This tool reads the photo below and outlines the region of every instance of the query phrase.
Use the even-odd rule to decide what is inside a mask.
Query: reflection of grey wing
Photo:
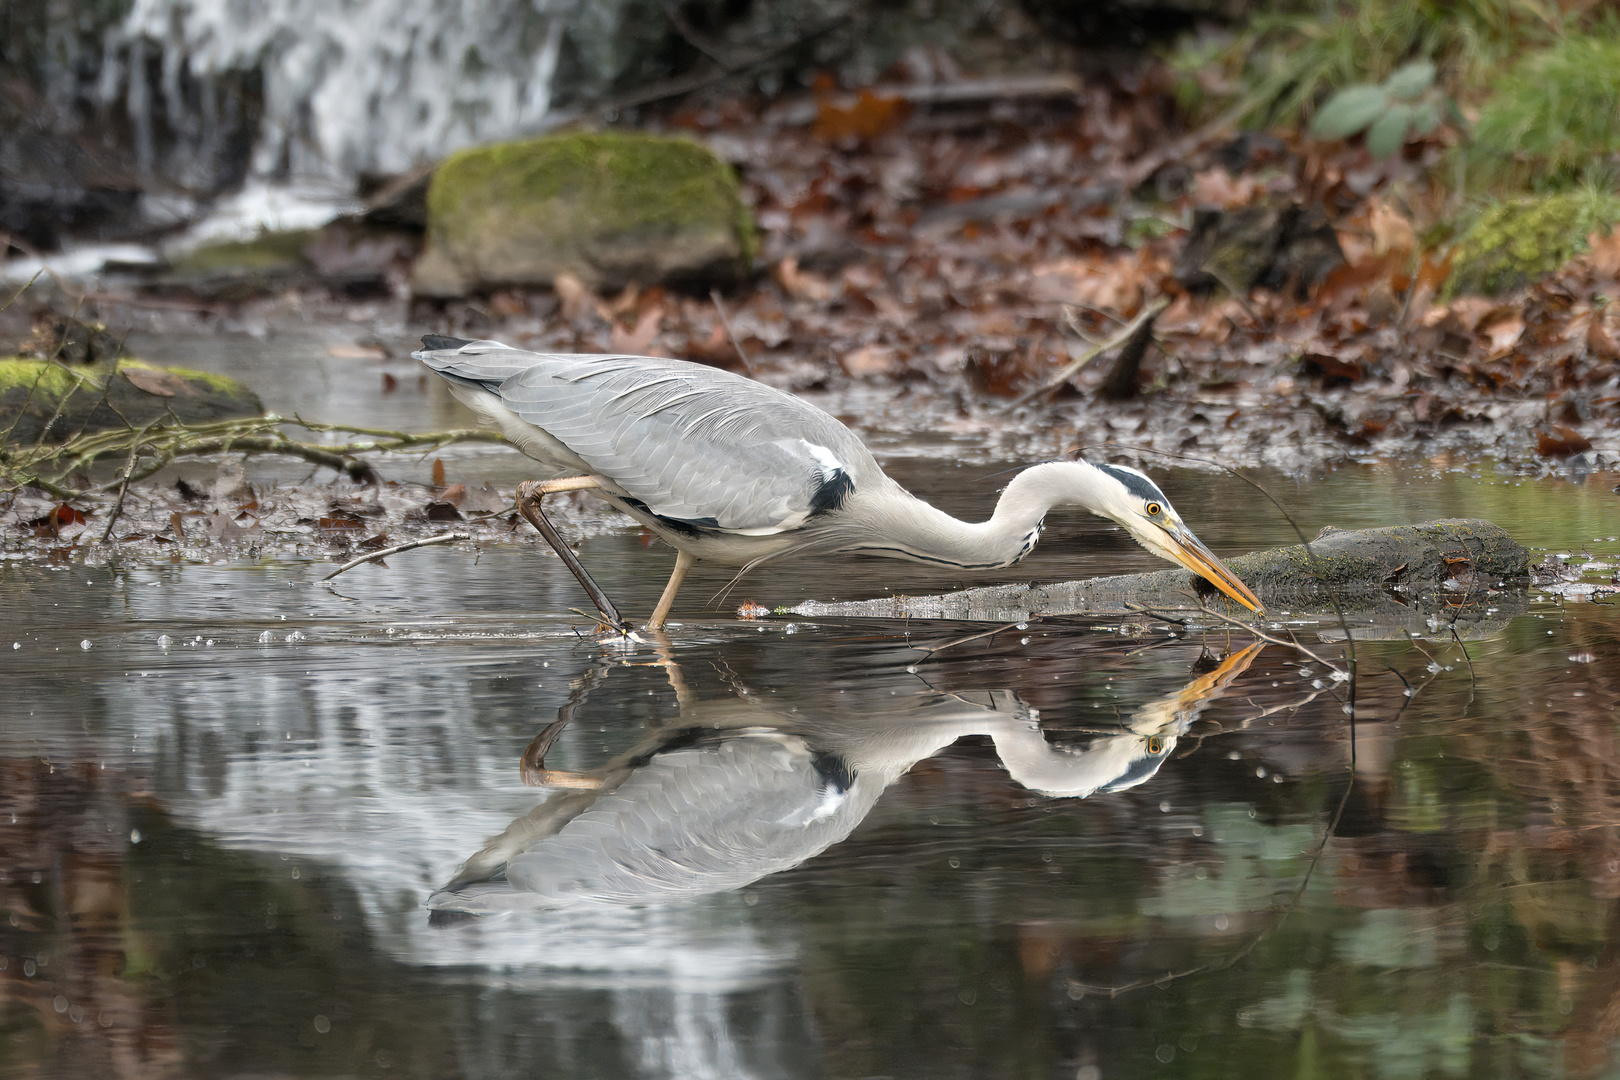
[[[441,375],[483,385],[519,418],[547,432],[593,469],[659,516],[737,532],[770,533],[798,527],[814,512],[838,504],[856,477],[875,469],[868,452],[852,434],[828,414],[780,391],[723,371],[681,361],[636,357],[539,354],[478,342],[460,349],[421,352],[418,356]]]
[[[843,839],[870,810],[884,785],[877,777],[863,784],[861,776],[844,792],[819,772],[806,745],[797,737],[751,736],[661,753],[557,832],[509,861],[505,873],[511,888],[555,905],[579,902],[636,903],[704,895],[739,887],[802,862]]]

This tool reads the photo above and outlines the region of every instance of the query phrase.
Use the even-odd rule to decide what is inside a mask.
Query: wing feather
[[[878,473],[876,463],[858,439],[833,417],[802,400],[749,379],[698,364],[658,358],[533,353],[482,340],[453,349],[427,350],[414,354],[446,378],[480,384],[520,419],[545,431],[598,473],[658,516],[747,534],[765,534],[795,528],[823,508],[830,484],[842,489]]]

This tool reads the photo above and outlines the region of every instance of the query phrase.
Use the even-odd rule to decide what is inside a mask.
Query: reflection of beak
[[[1184,526],[1179,525],[1166,531],[1166,539],[1175,559],[1194,573],[1204,578],[1231,598],[1258,614],[1264,614],[1263,604],[1237,577]]]

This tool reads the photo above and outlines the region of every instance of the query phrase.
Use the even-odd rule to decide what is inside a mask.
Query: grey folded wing
[[[867,468],[877,469],[864,445],[830,415],[781,391],[721,370],[677,360],[609,355],[542,354],[512,349],[490,342],[473,342],[454,350],[426,350],[415,355],[445,377],[483,385],[519,418],[547,432],[624,493],[661,518],[738,533],[765,534],[796,528],[813,516],[841,506]]]

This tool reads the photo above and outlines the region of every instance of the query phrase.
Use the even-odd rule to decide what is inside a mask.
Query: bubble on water
[[[1020,638],[1020,645],[1028,645],[1032,639],[1028,636],[1024,636]]]
[[[1170,1044],[1161,1044],[1156,1049],[1155,1056],[1158,1061],[1167,1064],[1172,1062],[1175,1056],[1175,1047]]]
[[[313,1021],[313,1025],[316,1031],[321,1034],[329,1033],[331,1028],[331,1024],[328,1018],[324,1015],[316,1015]]]
[[[81,650],[89,651],[92,647],[92,643],[90,639],[83,639],[80,643]]]
[[[159,649],[168,650],[173,643],[173,639],[164,634],[155,639]]]
[[[953,856],[948,858],[948,865],[953,869],[959,869],[961,864],[958,857]]]
[[[295,643],[304,639],[305,635],[298,631],[294,631],[288,634],[287,634],[284,640],[288,643]]]
[[[21,646],[21,642],[14,642],[12,646],[13,650],[20,650]]]
[[[274,636],[272,631],[266,630],[259,635],[257,639],[259,643],[266,644],[273,642]]]
[[[1161,813],[1169,813],[1171,809],[1171,804],[1167,799],[1158,803],[1158,808]]]
[[[1028,629],[1029,625],[1027,622],[1021,622],[1015,625],[1015,629],[1022,631]]]
[[[139,844],[143,840],[139,829],[132,829],[130,833],[130,842],[133,844]]]
[[[919,669],[917,665],[908,665],[905,669],[906,673],[911,674],[917,674]]]

